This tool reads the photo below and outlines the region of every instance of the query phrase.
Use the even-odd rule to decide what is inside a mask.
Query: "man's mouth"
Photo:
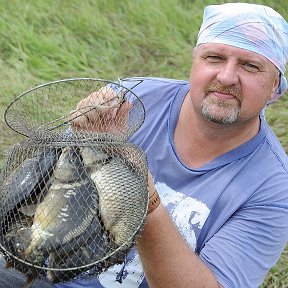
[[[225,100],[237,99],[237,96],[234,95],[230,93],[226,93],[221,91],[212,91],[208,94],[211,94],[215,96],[220,99]]]

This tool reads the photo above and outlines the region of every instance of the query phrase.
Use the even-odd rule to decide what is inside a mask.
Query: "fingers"
[[[73,129],[73,130],[78,131],[82,129],[83,130],[89,130],[87,125],[89,124],[89,120],[88,119],[85,115],[85,112],[84,114],[77,110],[72,110],[69,115],[68,118],[68,120],[71,125]]]
[[[98,110],[98,112],[103,112],[104,114],[107,110],[112,108],[120,104],[120,100],[117,94],[112,88],[105,86],[106,87],[102,87],[99,91],[95,92],[94,92],[87,97],[80,101],[77,106],[76,109],[86,116],[91,121],[95,121],[94,117],[98,115],[93,110],[93,107],[94,108]]]
[[[71,111],[68,119],[72,125],[74,130],[86,130],[102,132],[110,132],[125,133],[128,128],[128,115],[129,111],[132,107],[132,105],[126,101],[124,103],[122,97],[121,92],[117,94],[112,88],[105,86],[98,91],[91,94],[79,102],[75,110]]]
[[[86,98],[86,102],[87,101],[94,104],[95,105],[97,105],[105,107],[112,107],[119,104],[120,100],[121,101],[118,96],[119,96],[120,93],[116,93],[115,90],[110,87],[106,86],[104,86],[98,91],[93,93]]]

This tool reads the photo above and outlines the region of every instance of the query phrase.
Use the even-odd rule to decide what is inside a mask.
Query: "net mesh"
[[[19,96],[5,111],[5,120],[12,129],[23,135],[28,136],[25,140],[12,146],[7,155],[0,177],[0,246],[8,267],[13,267],[27,276],[26,287],[30,286],[35,279],[46,278],[52,283],[71,281],[76,277],[90,277],[103,271],[113,265],[122,263],[133,245],[143,226],[147,211],[148,202],[146,158],[143,151],[126,140],[141,126],[145,116],[144,108],[137,96],[127,89],[109,81],[96,79],[71,79],[49,83],[35,88]],[[82,129],[73,129],[71,122],[87,116],[86,112],[97,118],[96,124]],[[71,113],[79,101],[93,93],[93,102],[87,104],[84,109]],[[123,103],[130,104],[121,113],[117,114]],[[101,93],[94,92],[102,89]],[[113,117],[104,116],[113,114]]]

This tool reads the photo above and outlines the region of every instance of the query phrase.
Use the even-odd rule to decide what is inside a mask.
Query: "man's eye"
[[[212,63],[217,63],[221,61],[222,61],[222,57],[217,55],[208,55],[207,57],[206,55],[206,60],[207,60]]]
[[[244,69],[250,72],[259,72],[260,70],[261,69],[257,66],[248,62],[247,62],[243,63],[243,65]]]

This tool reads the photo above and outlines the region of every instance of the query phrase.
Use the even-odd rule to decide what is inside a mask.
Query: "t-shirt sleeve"
[[[252,204],[244,206],[235,212],[210,240],[206,242],[200,253],[200,257],[210,268],[216,277],[219,283],[225,287],[250,288],[259,287],[265,276],[269,270],[278,260],[287,242],[288,228],[288,209],[287,205],[272,203],[266,205]]]

